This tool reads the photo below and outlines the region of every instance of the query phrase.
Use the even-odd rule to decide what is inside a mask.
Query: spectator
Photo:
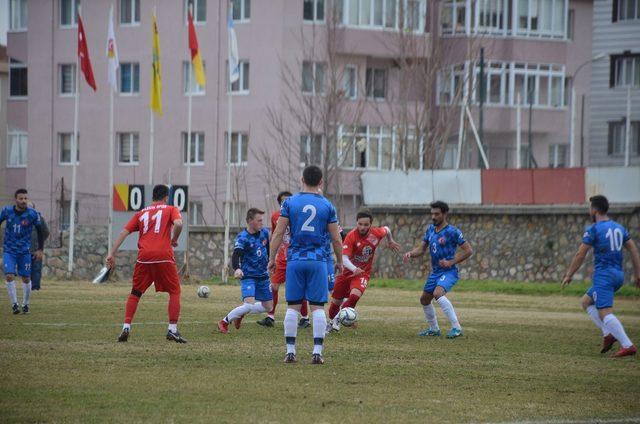
[[[38,245],[37,232],[34,227],[32,234],[31,251],[32,260],[31,269],[31,274],[32,290],[40,290],[41,278],[42,274],[43,260],[42,256],[37,257],[34,252],[37,248]],[[46,222],[39,212],[43,235],[45,241],[49,237],[50,233]],[[30,201],[28,206],[35,209],[35,204]]]

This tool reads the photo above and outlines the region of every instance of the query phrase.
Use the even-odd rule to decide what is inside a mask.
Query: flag
[[[233,83],[239,79],[239,60],[238,55],[237,40],[233,20],[230,12],[228,19],[228,54],[229,76],[230,83]]]
[[[152,17],[152,68],[151,85],[150,108],[161,116],[162,114],[162,96],[161,98],[162,90],[161,76],[160,55],[160,47],[159,36],[155,12]]]
[[[191,12],[190,10],[188,13],[188,18],[189,48],[191,52],[191,56],[192,64],[196,79],[197,83],[201,86],[205,86],[205,75],[201,55],[200,55],[197,37],[193,23]]]
[[[113,6],[111,6],[110,11],[108,27],[108,34],[106,48],[106,53],[108,60],[108,82],[114,91],[117,91],[117,70],[119,67],[119,62],[117,48],[114,31],[113,24]]]
[[[93,73],[89,55],[89,51],[87,46],[86,37],[82,21],[80,16],[78,13],[78,45],[77,52],[79,59],[81,69],[85,77],[87,84],[93,88],[95,92],[97,88]]]

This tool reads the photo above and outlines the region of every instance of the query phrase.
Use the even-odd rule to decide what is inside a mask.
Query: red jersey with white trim
[[[290,230],[288,226],[285,230],[281,244],[276,255],[276,265],[282,268],[286,267],[287,250],[290,243]],[[277,225],[277,221],[280,216],[280,208],[279,210],[274,211],[271,217],[272,233],[273,234]]]
[[[173,206],[167,205],[163,203],[153,203],[153,204],[137,212],[128,223],[123,227],[130,232],[139,232],[138,247],[138,262],[148,263],[159,262],[174,262],[174,255],[171,243],[172,230],[174,221],[182,219],[179,209]]]
[[[356,228],[350,231],[343,242],[343,255],[346,255],[355,266],[363,270],[362,277],[369,278],[371,272],[375,251],[379,245],[380,241],[387,236],[387,229],[380,227],[371,227],[366,235],[362,236]],[[345,268],[343,276],[347,277],[352,276],[352,272]]]

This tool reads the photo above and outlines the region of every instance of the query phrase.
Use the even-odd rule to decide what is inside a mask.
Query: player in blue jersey
[[[432,223],[427,229],[423,238],[421,245],[404,254],[403,260],[408,261],[409,259],[422,256],[428,249],[430,253],[432,270],[425,284],[420,300],[429,327],[418,334],[422,336],[440,336],[441,334],[438,324],[435,309],[431,301],[435,298],[444,313],[450,321],[452,328],[447,334],[447,338],[455,338],[463,335],[462,330],[453,307],[446,295],[459,280],[457,265],[472,255],[471,245],[465,239],[461,231],[447,222],[449,207],[445,202],[437,201],[430,204]]]
[[[304,298],[308,301],[311,309],[314,343],[312,358],[313,365],[325,363],[322,354],[326,322],[324,306],[328,299],[326,260],[327,256],[324,247],[327,235],[330,234],[334,251],[336,255],[336,273],[342,273],[342,248],[337,221],[336,211],[332,203],[317,192],[323,185],[322,171],[316,166],[311,165],[304,169],[302,178],[303,190],[284,201],[281,207],[281,213],[272,239],[269,263],[270,272],[275,271],[275,254],[281,243],[286,227],[290,228],[290,243],[287,254],[285,293],[288,306],[284,321],[284,332],[287,351],[285,363],[296,363],[296,340],[298,325],[298,315]]]
[[[247,227],[237,235],[232,258],[232,266],[234,270],[234,277],[240,279],[243,303],[234,309],[218,323],[218,329],[223,333],[227,333],[229,323],[234,322],[235,328],[239,329],[244,316],[251,313],[256,314],[263,313],[271,310],[273,305],[272,295],[267,267],[269,259],[269,232],[267,228],[263,228],[263,220],[264,212],[256,208],[252,208],[247,211],[246,219]]]
[[[627,335],[621,323],[613,313],[614,293],[624,284],[623,257],[622,247],[626,248],[630,252],[634,270],[634,283],[640,288],[640,257],[637,247],[624,227],[611,219],[607,215],[609,204],[607,198],[601,195],[597,195],[590,198],[590,213],[593,224],[587,228],[583,236],[582,242],[565,275],[562,282],[562,289],[570,283],[574,274],[581,266],[589,250],[593,248],[595,268],[592,279],[592,285],[582,298],[582,306],[596,326],[601,329],[603,337],[603,346],[600,353],[605,353],[610,350],[616,341],[620,342],[621,347],[613,357],[622,357],[636,354],[637,350]]]
[[[3,260],[8,294],[12,307],[13,314],[20,314],[20,308],[18,304],[15,283],[16,274],[23,278],[23,293],[22,312],[25,314],[29,313],[29,303],[31,291],[31,283],[30,279],[31,269],[31,242],[33,227],[35,226],[38,236],[38,247],[33,256],[42,260],[44,237],[39,214],[33,209],[28,207],[28,193],[26,189],[19,189],[14,193],[15,205],[4,207],[0,213],[0,225],[6,220],[3,250]]]

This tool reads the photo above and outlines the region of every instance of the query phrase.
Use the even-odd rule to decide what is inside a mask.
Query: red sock
[[[272,309],[267,315],[273,317],[274,317],[278,300],[278,290],[274,289],[272,289],[273,304],[273,308]]]
[[[127,300],[125,308],[125,324],[131,324],[133,318],[137,309],[138,304],[140,297],[130,294]]]
[[[169,324],[176,324],[178,321],[180,313],[180,292],[175,293],[170,293],[169,296],[168,308]]]
[[[303,318],[308,318],[308,302],[305,300],[303,300],[301,307],[300,313]]]
[[[332,319],[337,315],[340,309],[340,306],[332,302],[330,303],[329,312],[329,318]]]
[[[348,307],[355,308],[356,305],[360,298],[360,297],[354,294],[350,294],[349,298],[344,302],[343,307]]]

